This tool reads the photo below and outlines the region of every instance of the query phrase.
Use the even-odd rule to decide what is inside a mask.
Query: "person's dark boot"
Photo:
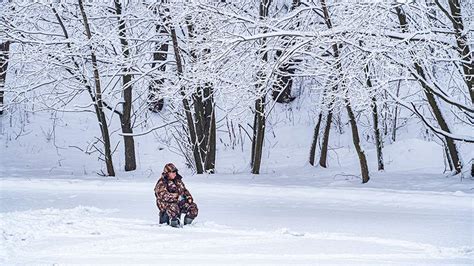
[[[191,224],[194,219],[192,218],[187,217],[189,216],[185,216],[184,219],[184,225],[188,225]]]
[[[169,225],[173,227],[179,228],[180,227],[180,223],[179,219],[175,218],[173,219],[171,219]]]
[[[167,211],[162,211],[164,212],[160,212],[160,217],[159,222],[160,224],[164,224],[164,223],[168,224],[170,223],[169,221],[169,217],[166,212]]]

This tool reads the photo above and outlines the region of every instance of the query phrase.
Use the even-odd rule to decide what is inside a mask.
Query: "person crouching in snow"
[[[184,225],[191,224],[194,218],[196,218],[198,214],[198,210],[197,205],[193,202],[193,198],[189,191],[186,188],[182,180],[182,176],[178,174],[178,170],[172,162],[165,165],[163,172],[154,189],[155,193],[156,201],[160,216],[160,224],[166,223],[174,227],[180,227],[180,219],[181,213],[185,213],[184,221]]]

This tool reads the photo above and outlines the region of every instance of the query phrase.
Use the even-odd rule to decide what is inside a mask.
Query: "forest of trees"
[[[104,0],[12,1],[0,6],[0,111],[2,116],[16,116],[19,110],[57,112],[92,113],[97,122],[97,140],[83,151],[98,151],[106,167],[106,175],[115,176],[113,138],[122,138],[126,172],[137,169],[135,138],[165,126],[173,138],[173,143],[196,173],[214,173],[217,163],[216,150],[219,128],[235,143],[246,144],[251,155],[251,173],[259,175],[264,148],[267,118],[277,105],[295,105],[300,94],[294,92],[303,86],[315,110],[313,142],[308,147],[310,164],[328,167],[328,148],[337,123],[348,124],[359,160],[362,182],[369,182],[370,174],[361,134],[369,131],[377,153],[378,170],[384,170],[383,143],[396,143],[398,130],[407,124],[407,119],[418,121],[419,131],[432,133],[444,147],[446,163],[453,174],[467,172],[474,177],[474,158],[462,158],[458,145],[474,142],[474,89],[473,32],[474,2],[459,0],[376,1],[338,0],[244,0],[234,1]],[[155,127],[147,124],[150,116],[161,117],[163,124]],[[120,124],[120,132],[113,135],[109,127],[113,120]],[[401,119],[400,112],[409,112],[408,118]],[[470,134],[458,132],[458,128],[467,129]]]

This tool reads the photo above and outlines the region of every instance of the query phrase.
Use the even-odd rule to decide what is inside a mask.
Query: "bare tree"
[[[181,91],[182,101],[186,118],[188,135],[189,143],[192,148],[192,152],[194,157],[194,161],[197,173],[201,174],[204,172],[201,155],[199,148],[199,144],[197,141],[197,135],[195,126],[195,122],[193,116],[190,103],[189,102],[186,95],[185,89],[182,84],[180,90]],[[170,33],[173,45],[174,54],[176,62],[177,71],[178,77],[182,77],[184,73],[183,65],[183,61],[181,56],[179,44],[177,34],[174,26],[171,24],[169,25]]]
[[[166,71],[166,63],[168,55],[169,45],[169,34],[165,26],[167,23],[167,17],[163,14],[158,14],[158,9],[156,6],[154,9],[154,14],[159,16],[162,20],[162,22],[156,24],[155,29],[157,35],[162,38],[161,43],[156,42],[156,50],[153,54],[153,61],[151,65],[152,69],[158,66],[158,70],[161,75]],[[149,110],[156,113],[162,110],[164,106],[164,98],[160,94],[160,87],[164,85],[166,79],[162,76],[157,78],[156,78],[150,83],[149,88],[149,94],[148,98],[149,104]],[[168,8],[164,6],[164,12],[169,12]]]
[[[461,58],[461,62],[463,70],[464,76],[464,80],[467,86],[471,100],[471,102],[474,106],[474,62],[472,54],[467,37],[463,20],[462,12],[462,8],[461,4],[459,0],[448,0],[450,11],[449,13],[444,6],[440,4],[439,0],[434,1],[441,10],[448,18],[452,22],[456,39],[457,49]],[[471,176],[474,176],[474,159],[472,159],[471,166]]]
[[[371,101],[372,99],[372,115],[373,121],[374,135],[376,142],[377,157],[378,169],[379,171],[384,170],[384,165],[382,149],[383,146],[380,132],[379,127],[379,118],[376,95],[373,95]],[[369,88],[372,88],[372,82],[370,78],[369,71],[369,65],[366,65],[365,71],[366,75],[366,83]]]
[[[413,57],[413,63],[416,73],[415,77],[420,83],[424,90],[426,97],[436,119],[439,125],[442,130],[449,133],[451,132],[433,93],[433,90],[427,82],[426,83],[427,78],[425,74],[425,71],[421,64]],[[455,168],[456,173],[460,173],[462,168],[462,163],[460,159],[458,150],[455,143],[453,139],[449,137],[445,137],[446,142],[449,153],[451,157],[452,162]],[[400,6],[396,6],[395,8],[402,32],[408,32],[408,27],[407,16],[403,10]]]
[[[330,131],[332,122],[333,114],[333,108],[334,102],[330,97],[329,99],[329,103],[325,103],[328,105],[328,112],[326,118],[326,123],[324,132],[320,158],[319,163],[320,166],[326,168],[327,166],[327,160],[329,141]],[[339,49],[336,43],[332,44],[333,56],[335,60],[335,67],[336,75],[340,74],[342,70],[342,67],[339,56]],[[328,29],[330,29],[333,27],[331,19],[329,13],[328,7],[325,0],[320,0],[320,2],[324,18],[325,23]],[[338,91],[338,85],[332,85],[332,91]]]
[[[107,121],[103,110],[104,106],[102,99],[102,95],[101,82],[98,67],[97,58],[93,47],[89,43],[89,47],[94,78],[95,88],[94,100],[94,105],[102,135],[102,139],[104,146],[104,153],[105,161],[107,169],[107,174],[110,176],[115,176],[115,173],[113,165],[111,147]],[[92,40],[92,35],[87,17],[82,0],[78,0],[81,15],[86,34],[88,40]]]
[[[135,146],[134,141],[131,117],[132,109],[132,81],[131,68],[127,64],[130,58],[130,50],[127,38],[126,23],[122,14],[122,5],[119,0],[114,0],[115,12],[118,18],[118,33],[122,49],[122,53],[125,63],[123,67],[122,84],[123,107],[122,111],[119,115],[122,131],[124,140],[125,160],[125,171],[132,171],[136,169]]]
[[[252,174],[259,174],[261,164],[266,121],[265,112],[266,90],[265,75],[262,67],[256,74],[257,81],[256,86],[256,90],[257,98],[255,102],[255,112],[253,125],[252,148],[251,158]],[[259,8],[259,19],[263,21],[269,15],[269,8],[272,0],[261,0]],[[267,62],[268,56],[266,49],[266,38],[262,38],[260,41],[260,47],[258,51],[258,58],[262,60],[262,62]],[[262,30],[264,34],[267,30],[264,26]]]
[[[196,86],[196,90],[192,95],[194,110],[195,122],[196,140],[199,147],[201,162],[195,162],[202,164],[202,168],[208,173],[214,173],[215,169],[216,149],[216,126],[213,85],[209,81],[204,81],[203,84],[199,84]],[[203,64],[204,66],[209,63],[202,62],[201,57],[205,57],[211,53],[211,49],[206,48],[199,52],[194,48],[199,45],[192,19],[192,15],[187,17],[186,22],[187,30],[190,41],[193,48],[189,51],[192,63],[197,64]]]
[[[10,41],[6,41],[2,43],[0,43],[0,115],[2,115],[4,110],[4,90],[7,73],[9,57],[10,43]]]
[[[454,31],[456,39],[457,49],[461,58],[461,62],[464,75],[464,80],[468,89],[472,104],[474,104],[474,63],[468,40],[467,35],[463,21],[462,10],[461,4],[459,0],[448,0],[450,12],[448,12],[444,6],[440,4],[439,0],[435,0],[435,2],[440,9],[453,24]]]

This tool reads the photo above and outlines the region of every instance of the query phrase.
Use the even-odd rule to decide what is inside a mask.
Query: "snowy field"
[[[472,265],[474,261],[474,215],[473,211],[474,181],[465,174],[464,179],[443,172],[442,149],[438,144],[417,139],[406,139],[385,147],[386,172],[376,172],[375,150],[368,148],[367,153],[371,171],[371,180],[366,184],[361,184],[356,154],[350,144],[350,137],[333,137],[328,170],[312,167],[306,163],[309,144],[311,140],[311,127],[279,127],[275,139],[269,139],[261,175],[252,176],[248,168],[250,152],[220,148],[216,175],[194,175],[184,167],[182,158],[166,149],[150,137],[138,139],[139,155],[139,170],[129,173],[119,171],[116,178],[101,177],[95,173],[103,166],[92,156],[88,156],[74,149],[56,149],[82,141],[73,127],[57,136],[78,136],[70,139],[57,138],[54,146],[44,140],[39,130],[33,130],[20,141],[5,141],[0,153],[0,226],[2,233],[0,249],[0,265],[21,264],[170,264],[193,265],[226,264],[243,265],[256,264],[279,265],[302,264],[389,264],[408,265],[431,264],[457,264]],[[176,163],[199,208],[199,215],[192,225],[177,229],[159,225],[153,189],[164,164],[171,161]],[[285,141],[295,129],[301,135],[290,142]],[[117,169],[121,169],[121,158],[116,158]],[[473,156],[465,149],[466,158]]]
[[[2,177],[1,182],[1,217],[2,243],[0,258],[2,264],[54,263],[115,264],[129,263],[230,264],[300,264],[335,263],[378,264],[470,264],[474,263],[473,226],[474,222],[472,183],[465,184],[434,175],[403,177],[411,180],[410,187],[421,186],[411,191],[389,183],[400,176],[389,174],[378,174],[366,185],[361,185],[358,180],[301,176],[287,177],[236,175],[192,176],[185,178],[188,188],[193,194],[201,212],[193,225],[178,229],[159,225],[153,194],[154,179],[129,180],[113,179],[106,180],[95,177],[84,179],[42,178],[28,179]],[[443,191],[422,190],[422,186],[431,190],[444,184]],[[376,186],[393,188],[387,190]]]

